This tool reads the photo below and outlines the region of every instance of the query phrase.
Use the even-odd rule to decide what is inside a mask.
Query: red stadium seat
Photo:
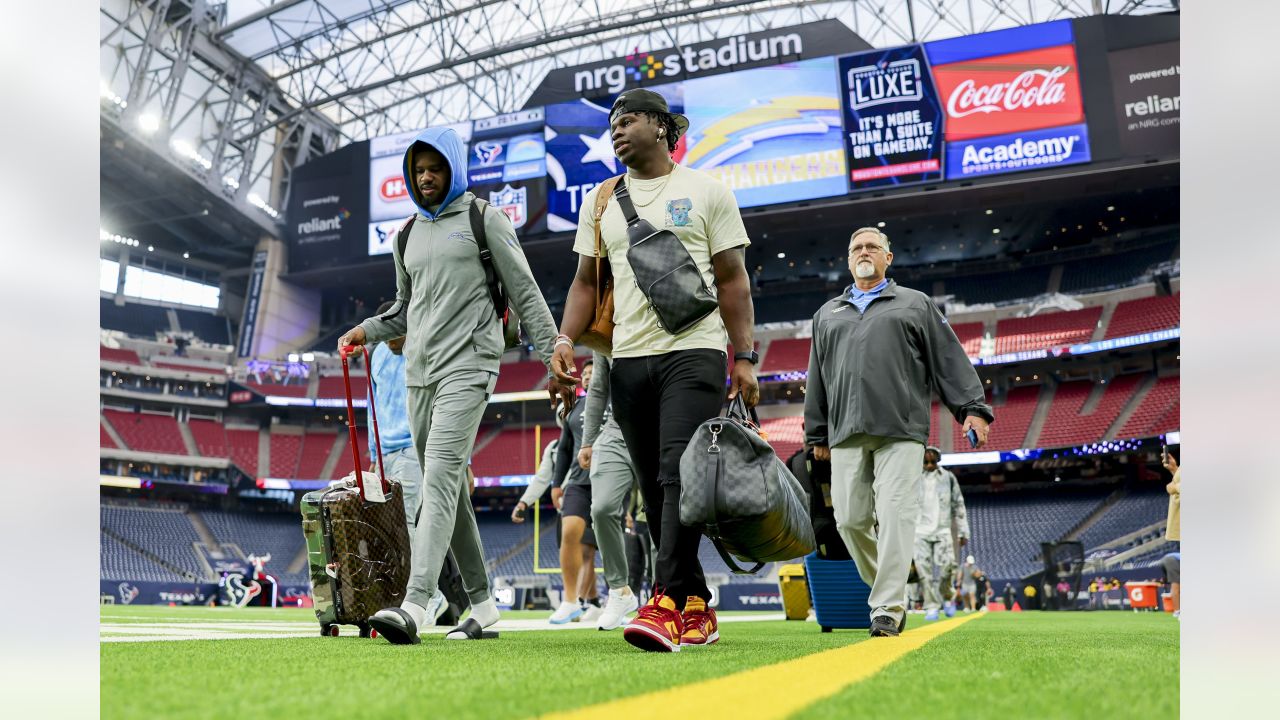
[[[100,360],[135,365],[141,365],[142,361],[134,350],[110,348],[100,345]]]
[[[258,478],[259,440],[259,431],[255,429],[237,429],[227,428],[225,432],[231,461],[250,477]]]
[[[807,371],[809,362],[811,338],[781,338],[771,341],[761,362],[759,374],[770,374],[801,371]]]
[[[297,471],[303,440],[303,434],[286,433],[273,431],[269,435],[269,448],[270,454],[269,473],[271,477],[282,478],[298,478]]]
[[[131,450],[181,455],[188,454],[175,418],[167,414],[137,413],[108,409],[104,409],[103,414]]]
[[[313,430],[307,430],[303,440],[296,475],[300,479],[321,479],[323,468],[338,438],[338,433],[333,431]]]
[[[1024,318],[1009,318],[998,321],[995,339],[995,355],[1066,346],[1090,341],[1103,309],[1099,306],[1076,311],[1056,312]]]
[[[1085,444],[1103,440],[1107,430],[1115,421],[1145,376],[1141,374],[1118,376],[1107,385],[1099,402],[1089,414],[1082,414],[1083,406],[1094,388],[1094,382],[1086,380],[1063,383],[1058,387],[1044,427],[1037,444],[1041,447],[1058,447]]]
[[[302,398],[307,397],[307,384],[299,384],[258,383],[246,381],[245,386],[264,396],[273,396]]]
[[[1039,401],[1041,386],[1035,385],[1011,388],[1002,403],[994,406],[996,420],[991,426],[988,442],[980,451],[1023,449],[1029,427]],[[958,423],[947,413],[947,417],[943,419],[951,426],[953,437],[953,448],[955,452],[974,452],[962,431],[963,425]]]
[[[1145,437],[1181,428],[1179,421],[1180,376],[1161,377],[1150,389],[1134,412],[1117,433],[1117,438],[1132,438]]]
[[[201,419],[191,419],[187,423],[200,455],[208,457],[228,457],[227,431],[222,424],[214,421]]]
[[[345,400],[345,388],[343,375],[339,375],[323,376],[319,378],[317,393],[317,399]],[[359,374],[352,372],[351,383],[353,398],[358,399],[367,398],[368,378],[361,370]]]
[[[1121,302],[1117,306],[1105,334],[1106,339],[1132,336],[1144,333],[1173,328],[1180,326],[1180,294],[1170,296],[1157,296]]]
[[[472,472],[478,477],[533,474],[535,458],[534,443],[535,431],[534,427],[505,429],[481,450],[472,457]],[[542,448],[560,436],[559,427],[549,426],[542,429],[541,438]],[[481,428],[483,434],[486,428]]]

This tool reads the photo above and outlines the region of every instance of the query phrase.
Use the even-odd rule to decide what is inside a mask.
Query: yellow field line
[[[736,720],[772,720],[786,717],[818,701],[835,694],[848,685],[869,678],[891,663],[935,638],[981,615],[976,613],[907,631],[897,638],[871,638],[842,647],[705,681],[590,706],[570,711],[542,716],[554,720],[579,720],[604,717],[635,717],[660,708],[678,711],[679,716],[709,720],[715,718],[732,718]],[[699,648],[697,652],[715,653],[715,648]],[[776,688],[778,692],[760,692],[766,688]]]

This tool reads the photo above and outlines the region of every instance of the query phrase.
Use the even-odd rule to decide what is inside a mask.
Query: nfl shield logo
[[[516,229],[523,227],[527,218],[527,192],[525,188],[516,189],[507,184],[501,190],[490,193],[489,201],[494,207],[503,211],[508,215]]]

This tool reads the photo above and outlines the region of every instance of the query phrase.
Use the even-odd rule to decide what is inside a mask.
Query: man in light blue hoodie
[[[434,594],[446,551],[452,549],[473,607],[469,618],[445,637],[449,639],[477,639],[497,634],[482,632],[499,619],[491,594],[479,533],[467,489],[466,466],[485,407],[494,387],[505,345],[500,310],[495,308],[471,222],[473,202],[480,212],[494,270],[544,363],[549,363],[557,333],[552,316],[530,270],[509,218],[467,192],[465,148],[454,130],[443,128],[424,130],[406,152],[404,167],[405,183],[419,212],[410,218],[408,241],[393,250],[397,279],[396,304],[385,313],[369,318],[340,338],[339,347],[383,341],[403,335],[411,431],[424,473],[412,542],[412,568],[405,602],[399,607],[380,610],[369,623],[393,644],[418,643],[418,631],[428,623],[426,607]],[[553,400],[571,407],[576,401],[573,386],[552,381]]]

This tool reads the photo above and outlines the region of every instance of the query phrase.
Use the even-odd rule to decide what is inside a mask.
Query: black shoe
[[[369,618],[368,622],[379,634],[393,644],[420,644],[417,625],[407,612],[397,607],[382,609]]]
[[[445,640],[468,640],[495,639],[499,637],[499,632],[484,630],[480,624],[472,618],[468,619],[445,635]]]
[[[900,634],[904,631],[906,623],[907,615],[906,611],[904,609],[902,617],[897,626],[898,633]]]
[[[896,637],[900,635],[904,622],[895,622],[890,616],[881,615],[873,617],[869,633],[871,637]]]

